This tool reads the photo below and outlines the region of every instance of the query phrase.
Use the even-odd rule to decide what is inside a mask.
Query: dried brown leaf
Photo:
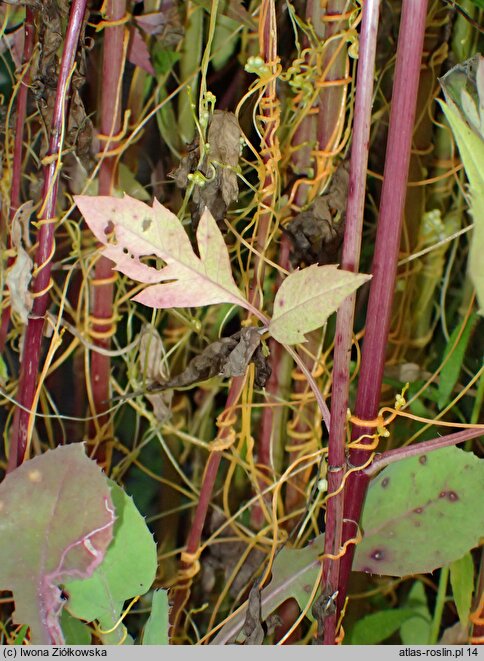
[[[263,642],[265,634],[262,626],[261,615],[261,593],[256,582],[251,589],[249,594],[246,618],[242,630],[243,633],[246,637],[244,643],[246,645],[261,645]]]
[[[270,368],[260,346],[261,338],[260,330],[254,327],[247,327],[229,337],[222,338],[210,344],[198,355],[192,359],[181,373],[172,378],[162,381],[159,376],[153,375],[154,382],[144,391],[139,391],[130,395],[130,397],[140,394],[150,394],[173,388],[184,388],[217,376],[228,378],[243,375],[249,364],[254,361],[256,368],[255,382],[257,387],[263,387],[270,373]]]
[[[33,205],[32,201],[28,201],[19,207],[12,222],[11,237],[12,246],[16,252],[16,259],[14,264],[7,274],[6,281],[10,291],[10,304],[13,311],[18,314],[22,322],[26,325],[33,303],[33,298],[29,289],[29,285],[32,277],[33,261],[24,246],[29,246],[28,231],[28,224],[30,216],[32,212]]]
[[[160,382],[166,380],[168,375],[164,368],[165,360],[164,362],[165,354],[163,343],[158,331],[153,326],[145,326],[141,332],[139,355],[140,364],[144,375],[148,381]],[[153,411],[157,420],[161,421],[165,421],[169,419],[171,415],[171,404],[173,393],[165,391],[153,394],[147,394],[146,397],[153,407]]]
[[[191,203],[192,223],[195,230],[206,205],[221,228],[226,229],[223,222],[228,206],[238,199],[238,190],[237,175],[235,171],[239,160],[241,131],[237,119],[233,113],[216,110],[213,115],[208,130],[209,153],[200,166],[201,173],[207,178],[207,182],[202,186],[195,186]],[[179,167],[171,174],[179,188],[186,188],[188,183],[188,174],[196,171],[200,157],[198,139],[188,147],[188,153],[181,161]]]
[[[284,231],[291,239],[293,246],[293,250],[291,254],[291,263],[295,266],[308,266],[312,264],[332,264],[338,262],[338,253],[344,236],[344,219],[349,178],[348,165],[344,161],[336,171],[333,177],[327,193],[316,199],[310,207],[296,216],[286,227]]]

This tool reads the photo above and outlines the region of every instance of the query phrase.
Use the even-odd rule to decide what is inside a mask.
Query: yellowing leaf
[[[200,258],[195,254],[187,234],[178,218],[155,199],[152,208],[140,201],[127,196],[123,198],[76,196],[75,200],[87,223],[100,242],[104,244],[103,255],[114,262],[115,268],[134,280],[152,285],[132,299],[147,306],[156,308],[197,307],[220,303],[229,303],[251,308],[233,281],[228,253],[223,237],[208,209],[202,214],[197,231],[197,239]],[[140,258],[153,257],[162,259],[166,266],[158,268],[143,263]]]
[[[323,266],[313,265],[305,269],[294,272],[285,279],[278,291],[275,299],[273,316],[269,326],[269,332],[279,342],[290,345],[305,341],[305,334],[323,325],[329,316],[339,307],[343,300],[365,282],[369,280],[371,276],[363,274],[356,274],[346,271],[338,270],[336,265],[327,265]]]

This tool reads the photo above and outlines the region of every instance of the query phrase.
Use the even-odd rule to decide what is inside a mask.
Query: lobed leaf
[[[228,253],[223,237],[213,217],[206,208],[197,229],[197,239],[200,258],[196,255],[181,223],[175,215],[155,200],[152,207],[130,197],[118,198],[106,196],[95,197],[75,196],[75,200],[91,230],[104,246],[102,254],[114,262],[115,268],[134,280],[151,285],[132,299],[152,308],[197,307],[220,303],[229,303],[246,307],[250,306],[233,280]],[[156,268],[142,262],[140,258],[153,256],[164,261],[167,266]]]
[[[59,586],[72,578],[88,578],[102,562],[112,537],[115,514],[106,480],[97,464],[86,457],[83,444],[73,444],[51,450],[26,462],[14,471],[8,474],[0,486],[0,536],[2,540],[0,547],[0,588],[13,591],[15,603],[14,622],[30,625],[32,644],[63,644],[64,638],[59,619],[64,604]]]
[[[336,311],[345,298],[354,292],[360,286],[372,277],[368,275],[354,273],[337,269],[337,265],[332,265],[323,266],[313,265],[305,269],[296,271],[288,276],[281,285],[275,297],[273,317],[270,322],[269,329],[270,334],[279,342],[290,345],[305,342],[305,334],[323,325],[331,314]]]

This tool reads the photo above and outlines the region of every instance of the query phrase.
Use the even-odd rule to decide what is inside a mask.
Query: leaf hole
[[[148,267],[153,269],[160,270],[164,265],[163,261],[159,258],[153,255],[147,255],[139,257],[139,261],[144,265]]]

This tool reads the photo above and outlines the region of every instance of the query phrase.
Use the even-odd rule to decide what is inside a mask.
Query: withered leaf
[[[238,189],[237,176],[235,170],[239,160],[241,131],[237,119],[233,113],[225,111],[216,110],[213,115],[208,130],[207,138],[209,146],[209,152],[198,169],[208,179],[203,186],[195,186],[191,202],[192,224],[195,230],[204,208],[208,207],[221,229],[225,229],[224,219],[228,206],[238,199]],[[188,153],[181,161],[179,167],[171,174],[179,188],[186,188],[188,183],[188,174],[195,172],[197,168],[200,155],[198,139],[188,147]]]
[[[307,210],[300,213],[284,228],[284,232],[290,237],[293,247],[290,258],[293,266],[308,266],[314,264],[326,265],[338,262],[338,253],[344,236],[344,221],[349,178],[348,166],[347,162],[343,162],[336,171],[333,177],[327,193],[317,198]]]
[[[255,350],[259,347],[261,339],[260,333],[258,329],[254,327],[247,327],[240,332],[240,339],[229,355],[226,363],[221,373],[223,377],[241,376],[244,374],[248,364],[252,359]]]
[[[6,279],[10,292],[10,303],[12,310],[18,314],[22,322],[26,325],[33,302],[33,298],[29,289],[29,285],[32,277],[33,261],[24,246],[29,246],[28,231],[28,224],[33,205],[32,201],[28,201],[19,207],[12,221],[11,237],[12,245],[16,252],[16,257],[15,262],[8,272]]]
[[[163,381],[167,376],[164,367],[165,352],[162,340],[157,330],[152,325],[147,325],[142,330],[140,336],[140,341],[139,356],[140,366],[146,379],[150,381]],[[165,421],[169,419],[171,415],[171,404],[173,393],[169,391],[164,391],[157,393],[147,394],[146,397],[153,407],[153,412],[157,420],[161,421]]]
[[[250,363],[254,361],[256,368],[255,383],[257,387],[263,387],[270,374],[270,368],[260,346],[261,331],[255,327],[246,327],[231,336],[222,338],[210,344],[198,355],[192,359],[181,373],[172,378],[162,381],[159,376],[152,374],[153,382],[145,391],[139,391],[132,393],[130,397],[162,391],[173,388],[184,388],[217,376],[229,377],[242,376]]]
[[[258,586],[258,582],[256,582],[251,589],[249,594],[247,612],[242,631],[246,637],[244,643],[246,645],[262,645],[265,636],[261,618],[261,593]]]

